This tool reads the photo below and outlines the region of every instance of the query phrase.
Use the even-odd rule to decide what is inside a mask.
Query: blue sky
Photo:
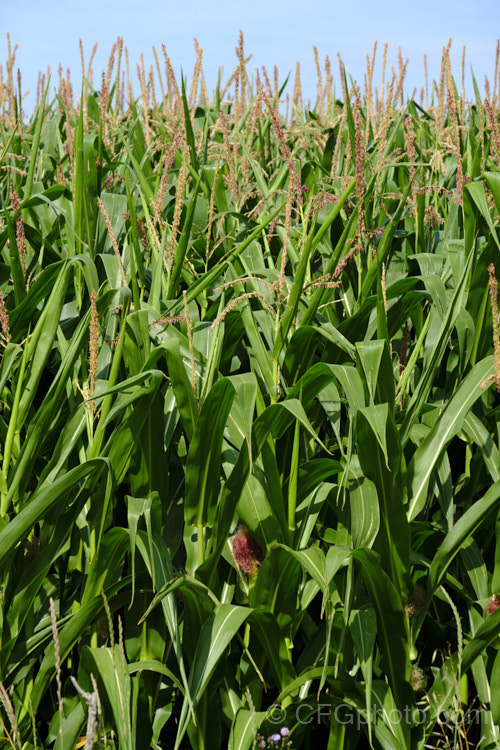
[[[132,72],[143,51],[147,68],[153,62],[152,45],[161,53],[161,44],[165,45],[176,72],[190,75],[195,60],[193,36],[204,50],[204,68],[210,92],[215,84],[219,66],[224,66],[224,78],[231,73],[236,63],[235,49],[240,29],[244,32],[246,54],[253,53],[249,68],[265,65],[270,73],[276,63],[282,81],[300,60],[304,95],[314,97],[316,81],[313,46],[317,46],[321,61],[328,54],[332,63],[335,78],[338,84],[337,52],[341,53],[348,70],[362,85],[367,52],[371,54],[374,41],[379,40],[375,81],[378,85],[384,41],[389,43],[388,70],[397,64],[397,49],[401,45],[404,58],[409,58],[406,93],[424,85],[423,55],[427,54],[430,79],[438,76],[442,48],[452,36],[452,63],[456,80],[460,82],[460,63],[463,44],[467,47],[466,70],[472,66],[481,88],[485,73],[493,84],[496,40],[500,33],[500,3],[495,0],[416,0],[410,3],[399,0],[255,0],[225,2],[221,0],[162,0],[86,0],[77,5],[68,0],[25,0],[16,2],[1,0],[0,60],[5,68],[7,53],[6,31],[10,33],[12,43],[17,44],[16,67],[21,69],[24,90],[36,91],[37,72],[50,64],[55,87],[59,63],[71,69],[73,84],[78,90],[81,78],[79,39],[83,41],[86,61],[96,41],[99,47],[94,66],[94,82],[100,81],[100,71],[105,68],[112,44],[120,35],[128,48]],[[473,95],[468,79],[467,91]]]

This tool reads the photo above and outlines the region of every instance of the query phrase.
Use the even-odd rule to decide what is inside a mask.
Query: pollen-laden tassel
[[[59,729],[59,735],[61,739],[61,746],[63,743],[63,708],[61,670],[60,647],[58,634],[57,623],[54,600],[50,596],[50,612],[52,628],[52,633],[54,645],[56,675],[57,693],[60,720]]]
[[[313,46],[314,55],[317,77],[317,102],[318,114],[321,122],[323,115],[323,84],[321,67],[319,61],[319,57],[317,47]]]
[[[141,66],[137,65],[137,71],[140,84],[143,106],[143,116],[145,139],[147,145],[149,146],[151,139],[151,132],[149,120],[149,92],[146,83],[146,79],[144,61],[143,53],[140,54]]]
[[[202,64],[203,49],[199,45],[198,40],[194,37],[194,43],[196,55],[196,59],[192,79],[190,91],[188,99],[188,106],[191,111],[196,107],[198,100],[198,91],[200,75]]]
[[[16,126],[16,97],[14,83],[14,77],[13,73],[14,69],[16,53],[18,47],[17,43],[12,50],[9,32],[7,34],[8,56],[6,65],[7,73],[7,99],[9,103],[9,116],[10,120],[9,127],[10,131],[14,131]]]
[[[17,191],[11,186],[11,205],[14,213],[17,213],[16,222],[16,240],[21,261],[24,279],[26,279],[26,244],[23,220],[20,208],[20,200]]]
[[[359,90],[353,108],[353,114],[355,133],[355,169],[356,191],[356,196],[359,205],[358,212],[357,240],[361,249],[363,241],[365,227],[364,216],[365,177],[364,172],[364,164],[365,154],[364,143],[361,128],[361,119],[360,112],[361,100]]]
[[[389,84],[386,97],[385,106],[381,102],[381,110],[380,123],[376,137],[379,142],[378,149],[378,153],[376,165],[377,179],[377,189],[382,181],[384,174],[384,162],[386,158],[385,153],[387,145],[387,138],[389,130],[394,114],[394,88],[396,79],[394,75]]]
[[[297,118],[297,112],[301,112],[303,109],[303,99],[301,82],[300,71],[300,64],[297,60],[296,66],[292,99],[294,105],[295,105],[292,109],[290,120],[290,125],[293,125],[293,123]]]
[[[488,97],[486,97],[484,103],[484,108],[486,113],[487,121],[491,131],[491,141],[495,151],[496,161],[500,166],[500,130],[498,126],[494,110]]]
[[[120,35],[116,41],[116,76],[115,99],[115,116],[117,119],[120,109],[121,95],[120,76],[121,64],[122,60],[123,44],[123,39]]]
[[[231,148],[229,137],[229,129],[226,117],[222,109],[221,108],[219,115],[224,144],[224,150],[226,157],[226,161],[229,172],[227,179],[227,184],[230,190],[233,202],[236,209],[238,206],[238,192],[234,167],[234,154]]]
[[[402,330],[402,335],[399,353],[399,377],[398,390],[408,361],[408,347],[410,335],[410,329],[408,324],[406,321]],[[406,401],[406,397],[404,393],[400,397],[400,408],[403,409]]]
[[[168,178],[170,171],[175,159],[176,152],[179,147],[182,140],[182,135],[180,131],[176,131],[173,138],[169,149],[165,151],[161,166],[161,177],[159,186],[155,200],[151,199],[154,218],[157,225],[163,232],[164,222],[162,216],[162,211],[168,185]]]
[[[89,392],[88,408],[93,413],[95,409],[95,402],[93,399],[95,392],[95,388],[97,376],[98,352],[99,330],[99,322],[97,308],[97,294],[95,290],[91,291],[91,314],[89,340]]]
[[[415,145],[415,134],[411,117],[407,117],[404,121],[404,127],[407,159],[410,164],[409,169],[409,175],[412,186],[412,203],[416,206],[415,179],[416,169],[414,165],[417,159],[417,155]]]
[[[189,152],[187,145],[184,145],[182,156],[183,156],[177,184],[176,195],[174,206],[174,212],[169,241],[164,257],[164,265],[171,273],[175,259],[175,252],[178,232],[181,220],[184,197],[188,174]]]
[[[102,214],[107,228],[118,263],[123,285],[128,288],[128,283],[126,277],[120,252],[116,238],[113,231],[111,221],[101,198],[97,198],[98,207]]]
[[[461,149],[457,105],[453,80],[451,73],[451,65],[448,53],[446,60],[447,76],[447,89],[448,111],[449,120],[451,125],[451,148],[456,160],[456,174],[457,202],[462,204],[463,197],[464,177],[463,173]]]
[[[367,72],[365,77],[366,107],[366,118],[365,141],[366,146],[368,143],[370,132],[370,124],[374,130],[375,124],[375,120],[373,102],[373,76],[377,47],[378,43],[375,41],[371,60],[367,53],[366,58]]]
[[[381,285],[383,301],[384,311],[386,319],[387,321],[387,303],[386,274],[386,270],[385,263],[383,263],[382,266]]]
[[[494,376],[497,392],[500,392],[500,342],[498,318],[498,285],[495,273],[495,267],[491,263],[488,269],[489,275],[489,286],[491,306],[493,335],[494,358],[495,372]]]
[[[184,289],[183,294],[184,311],[187,327],[188,341],[190,354],[191,372],[191,384],[196,401],[198,402],[198,392],[194,351],[193,340],[193,326],[189,311],[186,291]]]
[[[92,693],[85,692],[78,683],[75,677],[71,674],[70,678],[76,690],[87,703],[88,713],[85,737],[85,744],[83,750],[91,750],[94,746],[94,740],[98,725],[98,718],[101,714],[99,696],[95,679],[91,672],[91,678],[93,689]]]
[[[0,291],[0,323],[2,331],[0,335],[0,342],[5,345],[9,343],[11,340],[10,328],[9,323],[9,317],[7,309],[1,290]]]
[[[22,101],[23,97],[22,92],[22,77],[20,69],[18,69],[17,72],[18,96],[18,106],[19,110],[18,115],[18,120],[21,125],[20,129],[20,133],[21,143],[25,142],[24,141],[24,128],[22,127],[24,114],[23,116]]]
[[[9,717],[11,724],[12,729],[12,733],[19,747],[21,747],[21,740],[17,720],[10,696],[2,682],[0,680],[0,702],[4,707]]]

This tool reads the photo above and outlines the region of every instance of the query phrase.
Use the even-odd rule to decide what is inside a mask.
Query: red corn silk
[[[490,597],[488,604],[487,611],[487,615],[491,615],[500,605],[500,595],[495,594]]]
[[[263,554],[260,546],[248,530],[240,526],[233,540],[233,554],[236,561],[241,568],[249,575],[256,575],[263,559]]]

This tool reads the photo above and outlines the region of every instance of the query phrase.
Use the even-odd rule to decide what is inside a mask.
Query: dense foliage
[[[375,92],[370,61],[363,92],[341,70],[336,90],[328,59],[319,74],[317,102],[304,106],[298,73],[291,97],[263,72],[250,84],[241,40],[235,74],[208,102],[200,54],[190,90],[175,79],[168,56],[160,80],[140,69],[141,95],[137,101],[120,74],[122,43],[119,39],[98,92],[87,75],[79,100],[63,74],[52,102],[50,84],[41,79],[37,111],[24,119],[10,59],[0,102],[0,316],[1,320],[0,707],[2,746],[16,748],[178,748],[247,750],[252,747],[381,748],[498,747],[500,726],[500,653],[500,495],[499,420],[500,356],[496,278],[499,270],[500,150],[498,69],[492,93],[469,102],[456,88],[444,49],[441,79],[417,101],[403,98],[405,64]]]

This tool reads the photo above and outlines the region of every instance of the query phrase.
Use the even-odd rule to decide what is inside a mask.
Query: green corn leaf
[[[408,475],[409,499],[407,509],[408,520],[413,520],[424,507],[427,501],[427,489],[430,477],[435,469],[440,457],[453,437],[457,434],[462,427],[465,418],[472,406],[483,394],[482,385],[492,377],[494,370],[493,357],[488,357],[473,368],[446,406],[439,419],[415,452],[408,468]]]
[[[307,266],[313,258],[318,245],[331,224],[335,219],[354,188],[355,184],[354,179],[344,191],[336,203],[329,216],[315,235],[310,237],[303,250],[298,268],[296,269],[289,301],[285,310],[273,350],[272,357],[274,361],[277,361],[293,322],[296,317],[300,298],[302,293]]]
[[[375,643],[377,631],[377,621],[375,611],[371,608],[360,610],[352,610],[349,619],[349,627],[360,662],[365,684],[366,706],[367,714],[370,715],[372,704],[372,671],[373,651]],[[371,721],[368,725],[368,731],[370,742],[372,734]]]
[[[414,706],[414,701],[409,683],[410,671],[409,649],[401,599],[390,579],[380,567],[378,555],[371,550],[356,550],[351,554],[355,561],[359,563],[364,582],[369,592],[377,617],[377,629],[378,639],[385,667],[397,707],[402,710],[407,706]],[[408,736],[409,726],[404,734]]]
[[[351,526],[350,524],[353,548],[355,549],[363,547],[371,548],[378,534],[380,526],[380,510],[377,489],[374,482],[364,476],[360,476],[353,480],[349,485],[349,500],[351,512]]]
[[[188,454],[186,469],[186,493],[184,506],[185,524],[212,526],[215,518],[217,500],[220,488],[220,476],[222,441],[226,424],[235,394],[234,388],[228,379],[222,379],[213,386],[206,398],[199,415]]]
[[[104,607],[102,596],[100,595],[75,612],[62,627],[59,631],[59,651],[61,662],[65,660],[70,651],[80,639],[83,631],[94,621]],[[54,646],[46,650],[45,654],[41,660],[40,668],[36,676],[33,686],[33,691],[31,696],[32,710],[36,712],[49,683],[54,676],[56,671]],[[120,590],[128,585],[130,580],[126,577],[105,592],[107,600],[117,607],[124,606],[127,602],[128,591],[120,594]],[[45,641],[50,641],[53,634],[49,625]],[[23,717],[28,713],[27,705],[23,710]]]
[[[7,525],[0,533],[0,569],[3,569],[8,562],[10,554],[17,545],[26,537],[33,527],[37,523],[70,493],[73,488],[81,481],[95,474],[94,481],[105,469],[109,469],[109,462],[102,458],[98,458],[86,462],[68,472],[53,483],[44,485],[35,492],[26,505]]]
[[[460,670],[461,675],[465,674],[472,666],[476,660],[493,642],[497,641],[500,634],[500,609],[497,609],[483,621],[462,652],[460,660],[456,653],[445,662],[428,693],[429,699],[429,718],[436,720],[440,713],[449,706],[450,697],[454,695],[458,690],[457,676]],[[494,685],[490,681],[490,689]],[[495,670],[495,682],[497,676]]]
[[[462,544],[486,521],[491,517],[491,513],[496,510],[500,499],[500,482],[495,482],[486,493],[469,508],[450,530],[441,544],[432,561],[429,572],[428,581],[428,591],[431,595],[438,587],[450,564],[461,548]]]
[[[384,568],[403,596],[409,596],[411,589],[409,574],[410,538],[408,523],[402,500],[401,481],[402,472],[401,461],[401,450],[396,429],[387,403],[361,408],[357,416],[357,425],[356,438],[358,457],[363,474],[374,483],[378,494],[380,514],[380,528],[375,547],[381,555]]]
[[[246,709],[240,708],[237,712],[231,728],[228,750],[249,750],[253,743],[260,724],[266,716],[266,712],[259,712],[251,711]]]
[[[404,421],[400,431],[400,438],[403,448],[407,442],[411,429],[419,414],[431,390],[433,381],[441,365],[442,358],[457,317],[463,304],[473,256],[472,252],[467,259],[462,277],[456,288],[453,298],[441,326],[438,337],[429,360],[407,407]]]
[[[493,697],[499,694],[500,686],[500,652],[497,652],[493,666],[490,683],[491,691],[491,696]],[[500,723],[500,707],[497,701],[493,699],[491,702],[491,711],[494,724],[499,725]]]
[[[194,186],[188,206],[183,226],[182,225],[181,235],[177,245],[175,257],[167,293],[167,299],[175,299],[179,282],[189,243],[198,193],[202,177],[201,171]]]
[[[110,703],[117,729],[120,746],[128,750],[133,750],[135,742],[132,732],[131,713],[131,680],[125,660],[125,655],[117,644],[112,648],[86,649],[82,655],[84,662],[93,663],[93,671],[96,675],[97,679],[103,683],[106,695]]]
[[[187,439],[191,442],[198,418],[198,407],[195,396],[180,354],[179,342],[176,339],[170,338],[165,345],[165,353],[170,377],[176,400],[181,416]]]
[[[226,604],[221,604],[216,607],[213,614],[204,625],[200,633],[197,648],[189,678],[189,686],[195,710],[201,699],[212,675],[218,663],[241,626],[251,613],[252,609]],[[179,747],[186,731],[189,720],[187,716],[187,704],[185,700],[182,710],[175,745],[175,750]]]

